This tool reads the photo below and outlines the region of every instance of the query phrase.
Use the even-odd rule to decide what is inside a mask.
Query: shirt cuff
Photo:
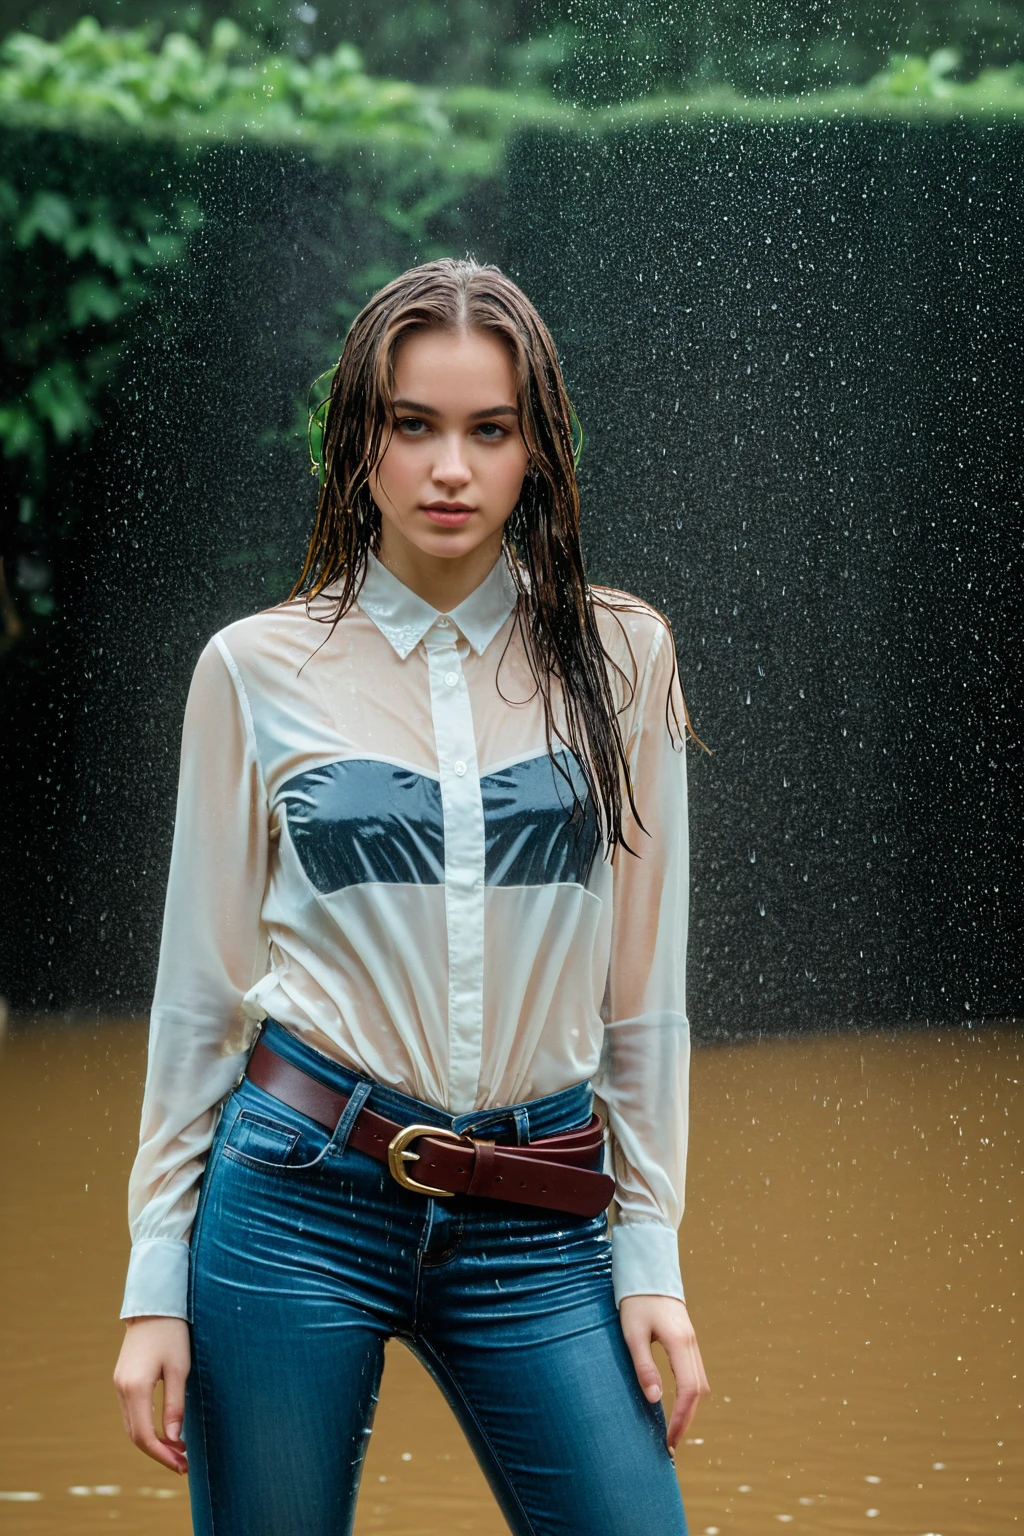
[[[154,1316],[178,1317],[187,1320],[189,1257],[189,1244],[181,1240],[164,1238],[140,1239],[132,1247],[121,1317]]]
[[[612,1274],[615,1299],[617,1306],[624,1297],[632,1295],[663,1295],[685,1300],[680,1271],[677,1233],[674,1229],[655,1222],[627,1222],[619,1221],[611,1229],[612,1251]]]

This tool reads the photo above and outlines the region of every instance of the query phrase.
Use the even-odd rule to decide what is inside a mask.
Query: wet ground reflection
[[[1020,1036],[1008,1029],[780,1041],[701,1050],[695,1055],[689,1209],[684,1228],[684,1272],[713,1393],[678,1460],[693,1536],[753,1536],[778,1531],[906,1536],[1001,1536],[1019,1528],[1024,1502],[1012,1281],[1019,1270]],[[121,1329],[116,1319],[125,1253],[124,1187],[136,1129],[146,1042],[139,1025],[21,1029],[0,1046],[0,1201],[4,1239],[0,1275],[0,1530],[66,1536],[115,1528],[131,1536],[187,1536],[185,1488],[124,1443],[109,1379]],[[361,1497],[358,1536],[499,1536],[505,1528],[445,1406],[419,1366],[398,1346],[391,1350]]]

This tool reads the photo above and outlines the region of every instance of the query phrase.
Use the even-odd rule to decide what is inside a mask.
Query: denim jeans
[[[464,1196],[431,1199],[400,1187],[383,1164],[346,1146],[347,1132],[362,1102],[396,1122],[446,1125],[518,1144],[584,1124],[592,1113],[589,1084],[504,1110],[453,1117],[334,1064],[271,1022],[262,1037],[277,1053],[354,1098],[333,1135],[245,1079],[225,1105],[206,1166],[192,1242],[190,1292],[193,1362],[188,1384],[185,1433],[195,1536],[346,1536],[352,1529],[360,1472],[380,1382],[385,1341],[394,1335],[404,1341],[438,1382],[472,1446],[511,1530],[521,1536],[687,1536],[661,1405],[649,1405],[639,1389],[613,1301],[606,1221]]]

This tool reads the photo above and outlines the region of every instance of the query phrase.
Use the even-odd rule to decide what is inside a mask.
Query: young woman
[[[668,623],[638,599],[585,582],[569,406],[551,336],[524,294],[494,267],[444,260],[408,271],[375,296],[353,324],[333,380],[322,449],[322,491],[305,569],[291,601],[219,632],[199,658],[186,710],[177,816],[154,1007],[141,1141],[130,1190],[133,1245],[116,1382],[128,1432],[139,1449],[189,1477],[196,1536],[339,1536],[349,1530],[388,1337],[401,1337],[434,1376],[463,1426],[512,1530],[522,1536],[684,1536],[686,1527],[671,1454],[708,1386],[683,1298],[675,1236],[683,1204],[689,1046],[684,997],[688,844],[683,702]],[[676,1379],[675,1411],[666,1430],[652,1340],[664,1345]],[[163,1434],[153,1427],[153,1395],[163,1380]]]

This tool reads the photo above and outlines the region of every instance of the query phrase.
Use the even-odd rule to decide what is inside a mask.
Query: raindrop
[[[749,857],[750,864],[754,864],[756,861],[756,850],[751,850]]]
[[[759,912],[762,917],[766,916],[765,915],[765,904],[762,900],[759,904]]]

